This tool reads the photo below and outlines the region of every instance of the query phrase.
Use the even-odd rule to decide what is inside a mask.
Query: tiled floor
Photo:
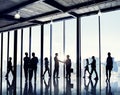
[[[112,74],[111,81],[106,83],[105,80],[105,76],[104,74],[101,78],[101,86],[100,83],[100,79],[97,81],[93,79],[90,80],[87,76],[84,80],[84,78],[81,79],[81,82],[77,82],[76,75],[74,74],[73,73],[71,79],[68,79],[61,77],[57,79],[56,77],[55,79],[51,78],[51,79],[46,76],[45,77],[44,79],[40,80],[40,78],[38,77],[35,85],[34,81],[25,83],[24,77],[22,80],[22,83],[20,83],[20,78],[17,78],[17,81],[16,86],[15,88],[14,81],[12,81],[12,78],[9,78],[9,80],[6,80],[3,76],[2,89],[2,95],[119,95],[120,93],[120,76],[119,76],[116,74]],[[81,84],[78,84],[79,83]]]

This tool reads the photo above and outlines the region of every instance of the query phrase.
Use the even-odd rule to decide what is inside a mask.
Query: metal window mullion
[[[20,76],[21,76],[20,79],[20,92],[22,95],[22,75],[23,71],[22,73],[23,63],[23,29],[21,29],[21,47],[20,60],[21,65]]]
[[[0,88],[1,86],[0,91],[1,89],[0,94],[2,95],[2,72],[3,60],[3,33],[1,33],[1,84]]]

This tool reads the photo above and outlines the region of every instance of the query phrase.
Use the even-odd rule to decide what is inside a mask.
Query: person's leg
[[[71,76],[71,70],[70,72],[71,68],[69,68],[68,73],[69,79]]]
[[[109,70],[109,82],[110,80],[111,74],[111,70]]]
[[[27,81],[28,76],[28,72],[27,69],[24,68],[24,69],[25,81]]]
[[[96,69],[94,69],[96,75],[95,79],[98,79],[98,75]]]
[[[69,75],[68,68],[66,68],[66,79]]]
[[[93,68],[92,68],[89,78],[91,78],[93,72]]]
[[[33,69],[30,69],[29,72],[29,82],[31,82],[33,75]]]
[[[88,68],[87,70],[90,76],[90,72]]]
[[[35,68],[34,71],[34,82],[36,82],[37,70],[37,68]]]
[[[56,70],[57,76],[58,79],[59,77],[59,67],[57,67],[57,72]]]
[[[106,82],[108,79],[108,70],[106,66]]]
[[[10,69],[8,69],[5,77],[8,77],[8,75],[10,71]]]
[[[48,72],[49,78],[51,76],[50,73],[50,69],[48,67]]]
[[[56,70],[56,69],[55,67],[53,74],[53,78],[55,78]]]
[[[86,69],[84,70],[84,74],[83,78],[85,78],[86,73]]]
[[[43,76],[44,76],[47,70],[46,68],[43,74]]]

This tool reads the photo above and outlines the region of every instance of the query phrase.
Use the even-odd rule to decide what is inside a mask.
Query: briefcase
[[[73,73],[73,68],[72,69],[71,67],[70,72]]]

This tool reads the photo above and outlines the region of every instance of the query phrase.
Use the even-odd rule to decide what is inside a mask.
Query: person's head
[[[49,60],[47,59],[49,58],[45,57],[45,61]]]
[[[92,55],[92,59],[95,59],[94,55],[93,57]]]
[[[35,53],[33,51],[32,56],[35,57]]]
[[[67,55],[67,59],[69,59],[69,57],[71,56]]]
[[[58,56],[58,53],[55,53],[55,56]]]
[[[112,53],[108,52],[108,56],[111,56],[111,54]]]
[[[28,56],[28,53],[26,52],[25,51],[25,55]]]
[[[12,57],[9,57],[10,62],[12,59]]]
[[[88,62],[88,59],[85,60]]]

